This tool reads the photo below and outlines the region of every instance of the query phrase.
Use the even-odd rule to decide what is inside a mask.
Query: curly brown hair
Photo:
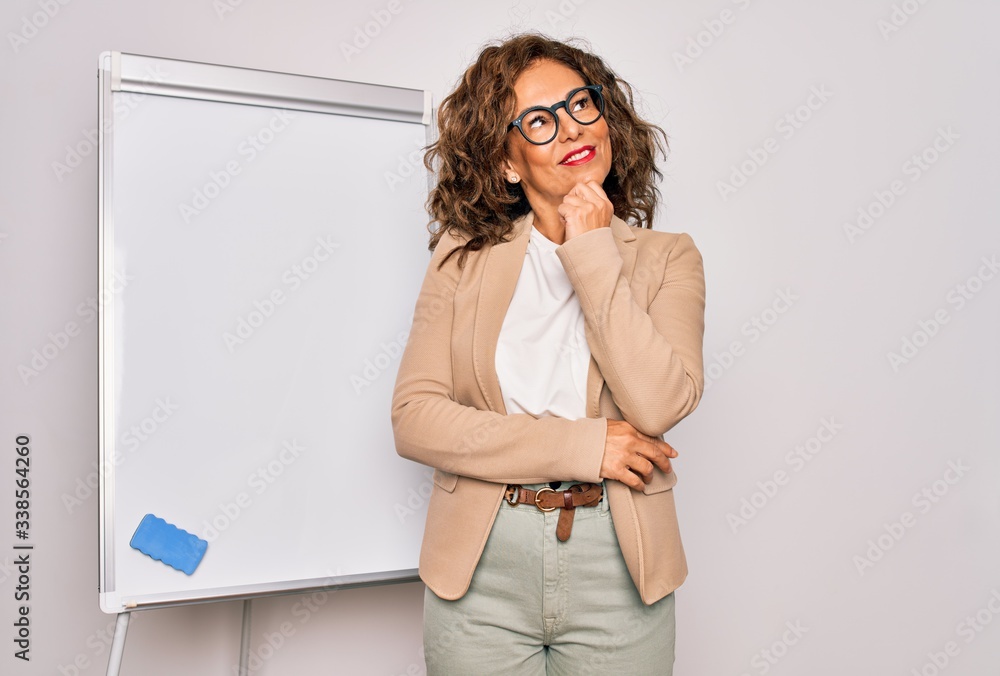
[[[578,72],[587,84],[601,84],[606,102],[605,114],[613,153],[612,166],[603,186],[618,216],[650,229],[660,193],[655,183],[663,177],[656,165],[657,150],[664,158],[669,148],[666,134],[660,127],[643,121],[635,111],[632,87],[613,72],[581,39],[570,40],[582,47],[555,40],[539,33],[524,33],[485,46],[474,63],[466,70],[455,90],[442,101],[438,113],[438,139],[427,147],[424,162],[427,169],[439,177],[428,198],[427,207],[431,216],[429,249],[433,250],[446,230],[469,238],[461,248],[458,263],[461,268],[468,253],[508,240],[515,220],[532,209],[520,185],[506,182],[502,164],[506,156],[507,124],[516,116],[514,84],[521,74],[539,60],[553,60]],[[442,266],[453,251],[440,262]]]

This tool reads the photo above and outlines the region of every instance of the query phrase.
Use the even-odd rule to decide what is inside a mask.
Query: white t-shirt
[[[495,365],[507,413],[527,413],[535,417],[548,416],[576,419],[586,417],[586,385],[591,353],[586,339],[584,315],[574,289],[556,253],[558,246],[532,225],[524,262],[512,299],[501,328],[496,349]]]

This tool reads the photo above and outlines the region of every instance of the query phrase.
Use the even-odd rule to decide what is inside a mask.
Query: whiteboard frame
[[[435,113],[429,91],[132,54],[108,50],[99,55],[98,74],[98,298],[102,298],[105,281],[114,270],[115,233],[114,212],[114,93],[126,92],[267,107],[422,124],[429,144],[435,137]],[[115,592],[115,443],[114,302],[99,305],[98,336],[99,590],[102,608],[106,613],[326,590],[418,581],[417,569],[409,569],[265,583],[142,595],[123,603]],[[161,67],[171,75],[169,81],[149,78]]]

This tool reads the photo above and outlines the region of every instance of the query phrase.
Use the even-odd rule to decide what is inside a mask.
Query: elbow
[[[669,396],[657,402],[650,402],[651,406],[639,411],[639,415],[635,417],[637,422],[628,421],[640,432],[653,437],[660,437],[671,429],[695,410],[700,402],[703,392],[703,381],[687,374],[682,386]]]
[[[417,462],[415,446],[412,442],[410,433],[412,416],[408,414],[408,402],[394,399],[391,410],[391,421],[395,450],[400,457]]]
[[[435,419],[433,415],[433,400],[417,397],[394,400],[391,410],[391,420],[394,444],[397,455],[404,459],[428,466],[436,466],[435,462],[440,462],[439,452],[434,449],[442,445],[440,434],[435,432]]]

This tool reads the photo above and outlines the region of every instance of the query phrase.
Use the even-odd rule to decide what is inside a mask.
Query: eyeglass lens
[[[573,93],[571,98],[566,103],[566,110],[573,119],[582,124],[589,124],[594,122],[600,117],[601,111],[600,103],[596,97],[600,95],[589,89],[582,89]],[[522,121],[522,128],[529,139],[536,143],[544,143],[553,139],[557,132],[557,119],[549,110],[535,110],[526,115]]]

